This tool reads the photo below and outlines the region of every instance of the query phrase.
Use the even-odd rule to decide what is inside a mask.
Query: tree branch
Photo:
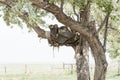
[[[19,15],[20,19],[21,18],[25,21],[28,26],[32,27],[34,31],[38,34],[38,37],[49,39],[49,34],[46,34],[50,32],[45,31],[38,26],[39,25],[34,25],[27,23],[26,17],[28,17],[24,15],[24,12],[23,15]],[[16,5],[14,3],[10,2],[6,1],[8,2],[2,1],[0,1],[1,4],[2,2],[2,4],[7,6],[11,8],[13,5],[13,4]],[[10,5],[10,3],[11,3],[11,4]]]
[[[49,39],[50,37],[50,32],[46,31],[45,31],[38,26],[36,25],[37,26],[32,26],[33,30],[38,34],[38,37],[45,38],[45,39]]]
[[[110,29],[117,32],[119,35],[120,33],[120,31],[119,30],[112,27],[107,27]]]
[[[87,30],[89,30],[85,27],[84,27],[76,21],[75,21],[71,18],[63,13],[59,7],[54,4],[50,4],[50,3],[46,5],[44,5],[41,3],[36,2],[38,1],[30,0],[34,6],[35,5],[37,7],[41,8],[51,13],[55,16],[57,20],[68,27],[72,28],[71,29],[76,31],[79,32],[85,36],[89,37],[89,34]]]
[[[77,18],[78,23],[80,19],[79,20],[79,15],[77,13],[75,9],[75,6],[73,4],[73,11]]]
[[[1,2],[4,6],[5,5],[10,8],[16,4],[10,0],[0,0],[0,4]]]
[[[84,9],[80,9],[80,19],[81,23],[87,25],[85,24],[89,22],[90,10],[90,2],[88,0],[87,3],[83,8]]]
[[[60,5],[61,8],[62,13],[63,11],[64,0],[61,0],[61,7]]]
[[[28,25],[26,26],[30,26],[38,35],[38,37],[45,38],[45,39],[49,39],[50,37],[50,33],[49,35],[50,32],[45,31],[42,29],[36,24],[32,24],[28,23],[27,18],[29,17],[25,15],[24,16],[24,12],[23,15],[19,15],[20,18],[24,21],[26,21],[24,22]],[[26,13],[27,13],[27,12],[26,11]]]
[[[107,20],[107,18],[108,18],[110,13],[107,13],[103,21],[98,29],[97,33],[99,33],[104,26]]]
[[[33,3],[31,4],[39,8],[41,8],[51,13],[55,16],[57,20],[68,27],[69,27],[73,30],[79,32],[83,35],[88,37],[91,35],[89,35],[87,27],[83,27],[82,24],[80,24],[76,21],[71,18],[63,13],[59,7],[54,4],[49,4],[51,3],[46,4],[46,2],[42,1],[44,2],[41,2],[37,0],[29,0]],[[2,0],[2,2],[6,2],[4,1]]]
[[[104,43],[103,44],[104,50],[106,53],[106,45],[107,39],[108,27],[109,17],[110,13],[107,15],[105,28],[104,37]]]

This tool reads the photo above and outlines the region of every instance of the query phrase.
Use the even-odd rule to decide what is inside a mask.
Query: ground
[[[77,80],[76,77],[76,73],[74,69],[72,73],[71,72],[71,71],[67,66],[65,70],[62,69],[62,64],[50,65],[45,65],[41,64],[43,65],[28,65],[29,68],[27,69],[30,69],[26,74],[24,70],[25,66],[26,65],[19,65],[15,66],[14,64],[14,66],[6,65],[6,72],[5,74],[4,70],[5,69],[3,65],[2,67],[1,65],[0,70],[1,68],[0,73],[0,80]],[[120,74],[118,74],[117,70],[117,66],[116,68],[114,67],[110,68],[108,68],[107,77],[107,79],[105,80],[120,80]],[[93,73],[93,71],[90,72]]]

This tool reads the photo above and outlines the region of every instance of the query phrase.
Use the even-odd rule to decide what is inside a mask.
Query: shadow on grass
[[[119,74],[116,74],[112,77],[116,77],[120,76],[120,72]]]
[[[120,77],[120,74],[115,74],[111,76],[109,76],[113,78],[114,77]]]
[[[111,78],[116,77],[120,77],[120,73],[110,73],[106,75],[108,76],[106,77]]]

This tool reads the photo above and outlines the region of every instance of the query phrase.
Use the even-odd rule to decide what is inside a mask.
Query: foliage
[[[3,17],[7,24],[7,25],[16,24],[18,24],[21,28],[24,21],[20,16],[25,12],[26,14],[24,15],[28,17],[26,22],[28,22],[25,24],[35,24],[42,25],[46,23],[42,20],[42,16],[43,17],[47,14],[44,10],[38,9],[30,4],[32,3],[27,0],[18,0],[18,1],[15,6],[11,7],[11,8],[6,6],[2,8],[3,12],[4,12],[4,16]],[[28,28],[30,28],[29,25]]]
[[[113,6],[112,0],[96,0],[96,2],[99,8],[100,8],[104,11],[102,12],[111,12],[112,11],[114,7]]]
[[[108,52],[111,53],[110,56],[112,58],[117,58],[119,56],[120,58],[120,45],[119,47],[120,43],[120,34],[119,36],[120,32],[120,24],[119,26],[120,22],[120,1],[118,4],[114,3],[114,9],[111,14],[110,19],[110,26],[109,31],[108,35],[109,33],[108,37],[108,41],[110,48],[109,50],[108,48]]]
[[[115,58],[119,56],[120,56],[120,45],[119,47],[120,43],[120,36],[113,33],[113,34],[108,36],[109,40],[110,49],[108,49],[108,52],[111,53],[110,56],[111,58]]]
[[[120,22],[120,1],[116,0],[64,0],[63,10],[66,15],[71,17],[71,18],[75,19],[76,15],[73,9],[74,6],[75,8],[75,10],[78,15],[80,12],[80,10],[82,10],[88,2],[91,4],[91,12],[90,17],[91,21],[92,19],[96,21],[97,25],[98,25],[97,27],[98,29],[101,22],[104,18],[107,13],[111,13],[110,15],[109,24],[109,28],[110,26],[108,33],[109,33],[108,37],[109,45],[110,47],[108,51],[113,54],[110,55],[115,58],[115,57],[120,55],[120,36],[116,34],[120,34],[120,30],[119,26]],[[7,25],[16,24],[17,24],[22,27],[22,24],[25,23],[27,25],[30,30],[32,28],[28,25],[31,24],[35,24],[44,26],[44,25],[48,23],[43,20],[44,17],[49,15],[49,13],[42,9],[38,9],[38,8],[32,5],[31,4],[30,0],[10,0],[17,4],[12,7],[6,6],[2,6],[1,4],[1,8],[4,14],[3,17],[7,24]],[[61,0],[50,0],[49,3],[54,4],[55,4],[60,7],[61,5]],[[21,16],[24,12],[27,18],[25,21]],[[103,30],[101,32],[102,36],[105,29],[103,27]]]
[[[90,7],[92,7],[92,11],[91,11],[93,18],[97,21],[98,25],[99,26],[103,20],[106,14],[107,13],[111,13],[110,16],[109,20],[108,31],[107,40],[109,44],[108,45],[107,51],[110,53],[110,57],[113,58],[117,58],[117,56],[120,56],[120,45],[119,47],[120,43],[120,34],[119,36],[120,32],[120,25],[119,27],[120,21],[120,2],[116,2],[115,0],[96,0],[96,5],[94,2],[93,5]],[[100,37],[102,41],[103,40],[103,36],[104,36],[103,32],[105,31],[104,27],[100,33]]]

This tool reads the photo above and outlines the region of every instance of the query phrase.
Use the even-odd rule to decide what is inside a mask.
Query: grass
[[[50,72],[46,73],[42,73],[30,74],[12,74],[0,75],[0,80],[76,80],[76,74],[75,73],[71,74],[68,72],[57,72],[59,73],[55,72]]]
[[[107,75],[107,79],[105,80],[120,80],[120,74],[114,73],[110,73],[108,74]]]
[[[75,72],[72,74],[69,73],[71,72],[57,72],[59,73],[55,72],[50,72],[46,73],[41,73],[31,74],[33,73],[29,74],[12,74],[0,75],[0,80],[77,80],[76,77],[76,73]],[[106,80],[120,80],[120,74],[112,73],[108,73],[110,74],[107,74]]]
[[[42,67],[40,67],[41,65],[37,68],[37,67],[32,65],[32,68],[30,65],[29,68],[31,68],[33,71],[36,70],[36,72],[32,72],[25,74],[23,70],[23,73],[19,73],[20,69],[19,67],[18,69],[18,65],[16,69],[15,67],[10,69],[10,66],[8,66],[8,73],[4,74],[6,73],[0,73],[0,80],[78,80],[76,79],[77,75],[76,77],[76,73],[74,70],[72,74],[70,70],[56,69],[51,69],[49,65],[49,68],[45,65],[46,66],[42,65]],[[107,72],[106,79],[107,80],[120,80],[120,74],[117,74],[117,70],[112,69],[111,71],[111,69]],[[57,65],[55,66],[60,67],[60,64],[59,66]],[[21,68],[22,71],[24,68]],[[90,72],[93,73],[93,71]],[[16,70],[17,69],[19,70]],[[15,72],[16,71],[18,72]]]

